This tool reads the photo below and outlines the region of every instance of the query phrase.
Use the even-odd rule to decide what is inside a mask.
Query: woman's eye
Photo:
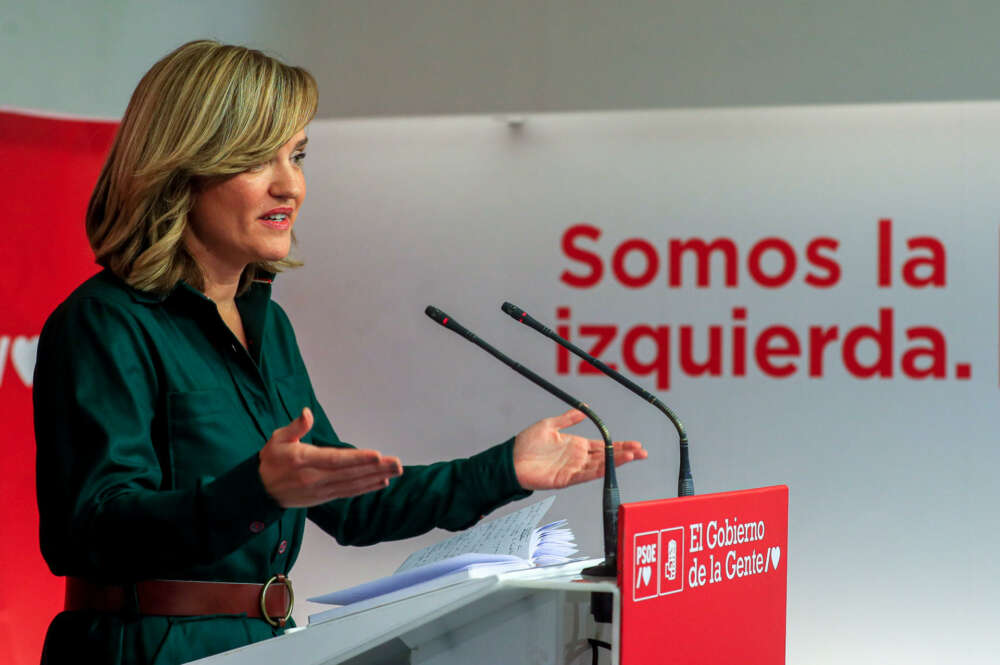
[[[306,156],[306,152],[300,152],[293,155],[292,160],[295,165],[301,166],[305,160]]]

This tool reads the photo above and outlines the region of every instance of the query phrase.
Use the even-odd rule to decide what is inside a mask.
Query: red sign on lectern
[[[619,517],[619,582],[622,600],[621,662],[626,665],[662,663],[773,665],[785,663],[785,636],[788,488],[776,487],[627,504],[621,505]]]

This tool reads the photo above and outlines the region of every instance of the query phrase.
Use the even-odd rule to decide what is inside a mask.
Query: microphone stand
[[[607,428],[594,411],[586,404],[557,387],[532,371],[524,367],[481,339],[438,308],[429,305],[425,310],[425,315],[476,345],[509,367],[559,399],[584,413],[598,428],[604,441],[605,470],[603,496],[603,523],[605,560],[600,564],[585,569],[581,572],[586,575],[609,577],[617,577],[617,524],[620,495],[615,472],[613,443]]]
[[[689,446],[685,428],[674,412],[655,396],[615,370],[542,324],[518,307],[509,302],[504,302],[500,309],[511,317],[551,339],[583,359],[664,413],[674,426],[679,436],[678,496],[690,496],[694,494],[694,486],[689,457]]]

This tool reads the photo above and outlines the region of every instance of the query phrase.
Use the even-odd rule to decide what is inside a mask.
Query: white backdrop
[[[790,487],[788,574],[788,662],[994,662],[999,582],[992,560],[997,549],[998,383],[998,182],[1000,178],[1000,104],[986,103],[539,115],[517,128],[490,117],[318,121],[310,128],[307,204],[295,228],[306,267],[279,277],[275,295],[291,315],[318,395],[343,439],[419,463],[470,454],[564,408],[560,403],[422,314],[427,303],[437,305],[494,344],[594,406],[616,438],[639,438],[650,451],[650,460],[619,471],[625,501],[673,496],[676,491],[676,434],[660,414],[608,379],[557,370],[555,345],[506,317],[498,306],[509,299],[549,324],[564,323],[585,347],[580,325],[616,325],[617,335],[601,357],[627,370],[622,353],[670,367],[669,388],[657,391],[689,428],[696,490],[701,493],[785,483]],[[302,597],[391,572],[411,550],[445,534],[362,549],[341,548],[313,528],[293,576]],[[711,284],[698,288],[693,258],[687,255],[679,284],[669,284],[670,240],[730,238],[738,253],[737,286],[725,286],[722,257],[711,259]],[[880,326],[880,309],[891,309],[894,330],[883,329],[882,352],[891,356],[891,376],[857,378],[841,353],[850,330]],[[586,551],[600,552],[600,486],[596,483],[559,493],[552,515],[568,517]],[[628,289],[613,275],[615,249],[628,238],[643,239],[658,257],[658,271],[648,284]],[[907,339],[908,328],[933,326],[946,342],[945,378],[912,379],[903,369],[906,350],[928,347],[927,337]],[[752,248],[765,238],[792,249],[798,264],[786,285],[761,287],[749,266]],[[787,378],[768,376],[755,356],[755,344],[766,328],[786,325],[802,345],[799,355],[769,357],[774,365],[794,364]],[[709,354],[709,327],[721,326],[721,376],[692,376],[681,367],[679,327],[691,326],[696,362]],[[604,273],[594,286],[579,289],[560,280],[565,271],[586,276],[592,269],[563,251],[564,234],[580,223],[600,229],[599,239],[576,238],[576,250],[599,258]],[[905,261],[930,257],[927,245],[906,246],[912,237],[933,237],[945,251],[944,267],[916,269],[917,281],[936,277],[945,284],[914,287],[903,280]],[[818,236],[837,242],[819,253],[840,267],[835,285],[811,287],[805,276],[830,277],[830,271],[807,257],[807,246]],[[810,376],[810,327],[834,327],[838,337],[822,351],[823,376]],[[891,286],[879,286],[879,219],[892,219]],[[668,327],[669,352],[647,337],[623,352],[626,331],[643,324]],[[861,336],[854,353],[858,363],[872,366],[881,352],[872,337]],[[746,371],[734,372],[733,330],[746,327]],[[781,253],[773,249],[758,256],[758,270],[773,277],[782,271]],[[640,251],[630,251],[621,268],[636,278],[649,266]],[[630,372],[653,389],[665,374]],[[570,307],[569,320],[556,322],[558,307]],[[746,320],[734,321],[733,308],[746,308]],[[302,604],[299,620],[317,607]],[[598,436],[586,422],[577,430]]]

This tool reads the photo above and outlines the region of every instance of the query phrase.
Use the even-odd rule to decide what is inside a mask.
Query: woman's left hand
[[[559,416],[543,419],[519,433],[515,440],[513,456],[517,480],[524,489],[534,490],[557,489],[602,477],[604,473],[604,442],[559,431],[574,425],[587,418],[582,412],[572,409]],[[616,466],[635,460],[646,459],[647,453],[638,441],[614,442]]]

